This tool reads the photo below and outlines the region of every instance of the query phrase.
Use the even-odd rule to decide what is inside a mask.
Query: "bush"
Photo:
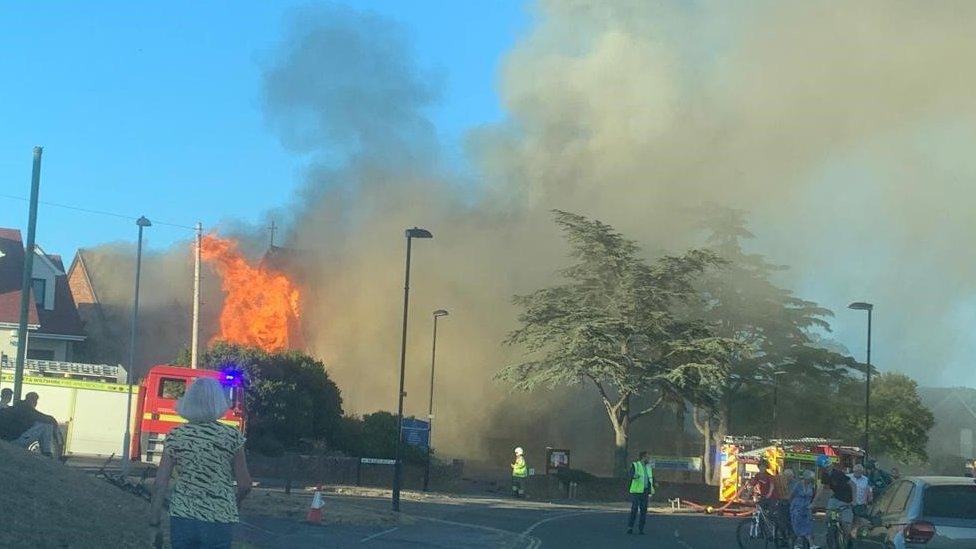
[[[287,450],[306,450],[323,442],[330,447],[337,447],[342,429],[342,402],[339,389],[329,377],[324,364],[310,356],[297,352],[270,353],[254,348],[218,343],[201,356],[201,364],[210,369],[240,371],[244,374],[248,445],[249,449],[269,455],[279,455]]]
[[[397,434],[396,415],[389,412],[380,411],[359,417],[349,416],[342,418],[339,438],[336,447],[353,456],[387,459],[393,459],[395,455],[395,443]],[[426,450],[403,443],[401,447],[404,461],[410,463],[423,463],[426,459]]]

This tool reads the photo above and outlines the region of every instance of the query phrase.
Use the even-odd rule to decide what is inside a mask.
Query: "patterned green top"
[[[241,433],[232,427],[217,422],[207,423],[188,423],[174,428],[165,439],[165,446],[174,460],[174,483],[170,498],[170,516],[220,523],[238,522],[238,514],[232,470],[233,456],[244,446],[245,438]]]

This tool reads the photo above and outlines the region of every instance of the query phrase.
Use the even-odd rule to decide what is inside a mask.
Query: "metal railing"
[[[126,370],[119,365],[93,364],[51,360],[25,359],[25,375],[33,375],[41,377],[63,377],[103,381],[108,381],[116,383],[125,383],[127,378]],[[5,355],[0,360],[0,371],[8,370],[12,372],[15,368],[15,363]]]

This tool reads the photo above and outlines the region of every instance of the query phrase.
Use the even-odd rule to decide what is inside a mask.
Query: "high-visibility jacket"
[[[511,464],[512,470],[512,475],[515,477],[528,477],[528,472],[525,460],[523,456],[516,456],[515,461]]]
[[[632,465],[632,480],[630,486],[630,493],[634,494],[653,493],[653,473],[652,468],[646,465],[641,461],[635,461]]]

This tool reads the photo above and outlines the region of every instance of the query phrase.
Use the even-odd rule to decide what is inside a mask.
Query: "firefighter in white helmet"
[[[525,494],[524,487],[524,480],[528,475],[528,471],[524,456],[524,450],[520,447],[514,448],[514,458],[511,464],[512,474],[512,485],[513,497],[518,498],[524,498]]]

